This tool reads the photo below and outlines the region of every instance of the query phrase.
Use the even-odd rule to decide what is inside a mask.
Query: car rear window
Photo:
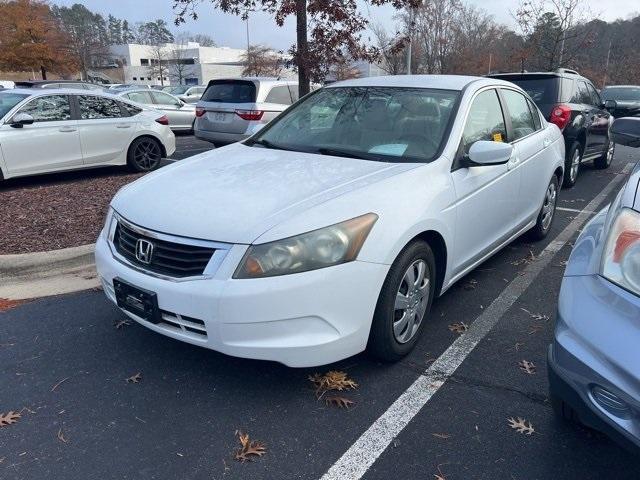
[[[536,104],[541,105],[545,104],[556,103],[558,98],[559,79],[558,77],[536,78],[511,78],[499,77],[517,85],[525,91],[533,100]]]
[[[224,103],[254,103],[256,100],[256,86],[252,81],[229,80],[218,80],[211,81],[201,98],[202,101]]]

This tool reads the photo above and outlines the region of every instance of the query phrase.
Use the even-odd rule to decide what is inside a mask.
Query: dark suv
[[[566,149],[566,164],[563,185],[570,188],[575,184],[582,162],[593,160],[596,168],[606,169],[610,166],[614,152],[614,144],[609,138],[609,128],[613,118],[605,108],[604,103],[591,81],[572,70],[559,69],[553,72],[523,73],[503,73],[489,75],[491,77],[513,82],[527,92],[537,105],[547,120],[557,125],[563,133]]]

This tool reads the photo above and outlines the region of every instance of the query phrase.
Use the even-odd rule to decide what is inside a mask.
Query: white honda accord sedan
[[[160,112],[145,109],[131,102],[95,91],[60,89],[13,89],[0,92],[0,180],[15,177],[112,165],[128,165],[134,171],[150,171],[158,167],[163,157],[170,155],[175,151],[175,138],[168,126],[168,118]]]
[[[526,231],[537,240],[546,236],[552,224],[564,162],[564,142],[557,126],[547,123],[529,97],[513,84],[493,79],[459,76],[390,76],[338,82],[308,95],[246,141],[208,152],[155,172],[127,186],[116,195],[96,247],[96,264],[106,295],[130,317],[160,334],[235,356],[272,360],[296,367],[314,366],[337,361],[367,349],[378,357],[393,362],[413,349],[428,319],[432,301],[477,265]]]

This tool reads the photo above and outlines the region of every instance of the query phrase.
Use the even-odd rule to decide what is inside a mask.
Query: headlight
[[[276,276],[303,272],[318,269],[352,261],[356,258],[371,229],[378,218],[376,214],[370,213],[341,223],[285,239],[259,245],[250,246],[234,275],[235,279],[258,278]]]
[[[109,206],[106,216],[105,221],[104,228],[103,226],[102,234],[105,240],[108,240],[108,236],[111,228],[111,224],[114,217],[114,212],[113,208]]]
[[[601,273],[605,278],[634,293],[640,295],[640,213],[624,207],[618,214],[609,233],[602,258]]]

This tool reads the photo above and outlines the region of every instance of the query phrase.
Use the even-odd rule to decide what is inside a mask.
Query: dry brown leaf
[[[532,250],[529,251],[529,256],[525,257],[526,258],[521,259],[511,262],[511,265],[517,266],[524,265],[528,265],[532,263],[536,260],[536,258]]]
[[[468,282],[463,285],[463,288],[466,290],[471,290],[475,289],[478,283],[475,279],[470,279]]]
[[[451,435],[446,433],[432,433],[432,437],[433,436],[437,438],[443,439],[447,439],[451,437]]]
[[[17,423],[17,421],[21,418],[21,414],[17,412],[11,411],[10,410],[7,414],[1,413],[0,414],[0,428]]]
[[[441,470],[440,465],[436,468],[438,469],[438,473],[434,475],[435,480],[447,480],[445,476]]]
[[[58,432],[57,437],[61,442],[66,443],[68,442],[66,438],[65,439],[64,434],[61,427]]]
[[[536,372],[536,367],[534,363],[526,360],[521,360],[518,364],[521,370],[530,375],[535,374]]]
[[[517,420],[512,417],[507,419],[510,427],[511,428],[522,434],[531,435],[535,432],[533,425],[529,422],[523,418],[517,417]]]
[[[131,324],[130,320],[126,319],[124,319],[114,322],[114,325],[115,329],[120,329],[125,326],[131,325]]]
[[[139,372],[134,375],[126,379],[126,382],[129,383],[139,383],[139,382],[142,378],[141,372]]]
[[[349,379],[346,372],[338,371],[330,371],[322,375],[316,373],[308,377],[310,381],[314,383],[316,387],[316,394],[319,398],[326,392],[331,390],[342,391],[350,389],[354,389],[358,387],[358,385],[354,380]]]
[[[455,323],[448,326],[449,330],[456,333],[461,334],[465,333],[468,329],[469,328],[467,324],[463,322],[458,322],[460,323]]]
[[[263,443],[256,441],[251,441],[248,434],[245,434],[240,431],[236,431],[236,434],[240,442],[241,446],[235,453],[235,459],[241,462],[251,461],[257,458],[259,458],[266,453],[266,447]]]
[[[10,300],[2,298],[0,298],[0,312],[3,312],[9,310],[18,306],[23,303],[24,303],[24,300]]]
[[[340,396],[326,396],[325,401],[326,405],[342,408],[348,409],[356,403],[344,397]]]

